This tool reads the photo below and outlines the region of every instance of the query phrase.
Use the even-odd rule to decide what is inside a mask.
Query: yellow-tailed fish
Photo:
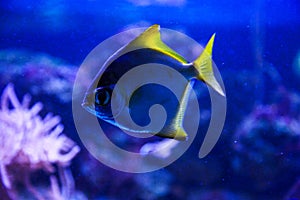
[[[125,105],[130,112],[137,124],[144,125],[149,122],[149,116],[145,114],[151,105],[155,104],[159,104],[165,107],[168,111],[167,116],[167,120],[163,128],[160,132],[156,133],[149,130],[138,131],[124,125],[116,122],[112,114],[111,105],[112,92],[117,81],[127,72],[137,66],[148,63],[160,63],[168,66],[180,72],[191,82],[196,79],[202,81],[208,85],[221,95],[225,96],[224,92],[216,80],[214,76],[211,57],[215,34],[210,39],[206,46],[198,58],[191,63],[187,62],[184,58],[169,47],[161,40],[159,29],[159,25],[153,25],[110,57],[101,68],[90,87],[87,91],[84,99],[82,105],[85,109],[101,119],[123,129],[136,133],[147,133],[154,134],[161,137],[168,138],[173,138],[179,140],[186,140],[187,134],[182,126],[184,114],[186,110],[189,94],[189,87],[184,86],[185,89],[179,102],[172,94],[156,85],[145,86],[132,95],[129,105]],[[122,99],[122,94],[119,94],[120,102],[125,102]],[[125,109],[123,104],[119,109]]]

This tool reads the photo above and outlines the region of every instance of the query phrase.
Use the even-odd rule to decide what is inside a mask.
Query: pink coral
[[[14,166],[18,166],[28,174],[24,177],[29,177],[30,173],[31,172],[42,169],[47,172],[55,172],[55,163],[62,171],[58,174],[65,177],[60,177],[61,180],[69,179],[65,183],[61,183],[62,187],[69,187],[63,184],[71,185],[72,177],[65,168],[79,151],[80,149],[75,143],[66,136],[62,134],[63,129],[63,125],[60,124],[60,117],[48,113],[44,119],[38,114],[43,107],[41,103],[37,103],[30,108],[30,95],[25,95],[21,103],[17,98],[12,84],[9,84],[4,90],[1,98],[0,121],[0,170],[3,184],[8,190],[12,188],[12,178],[8,168],[14,168]],[[27,180],[23,180],[30,191],[39,199],[44,199],[32,187],[28,178]],[[52,193],[57,192],[58,183],[53,175],[50,177],[51,183]],[[51,194],[51,196],[60,196],[57,194]]]

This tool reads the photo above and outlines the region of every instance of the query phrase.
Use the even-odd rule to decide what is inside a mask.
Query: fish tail
[[[215,78],[212,65],[212,51],[215,35],[216,34],[213,34],[203,51],[199,57],[193,62],[193,65],[196,69],[198,74],[196,75],[197,79],[204,81],[205,83],[211,87],[222,96],[226,96],[225,95],[223,90]]]

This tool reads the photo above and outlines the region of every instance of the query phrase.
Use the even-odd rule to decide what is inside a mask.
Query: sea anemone
[[[25,95],[20,103],[16,95],[12,84],[8,84],[4,90],[1,98],[0,121],[0,168],[2,183],[9,192],[10,198],[17,198],[13,186],[15,181],[21,178],[26,188],[38,199],[45,199],[44,195],[39,194],[35,188],[30,183],[30,174],[38,170],[42,170],[48,173],[53,173],[58,169],[61,183],[60,185],[53,174],[49,177],[51,185],[49,197],[53,199],[66,199],[70,196],[70,192],[73,186],[73,179],[71,173],[67,169],[71,161],[80,149],[74,142],[62,133],[63,126],[60,122],[61,118],[50,113],[43,118],[38,114],[42,109],[42,103],[36,103],[30,109],[30,95]],[[61,184],[61,189],[58,188]]]

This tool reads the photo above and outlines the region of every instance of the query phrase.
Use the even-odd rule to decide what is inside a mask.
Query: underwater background
[[[0,163],[1,182],[0,193],[1,199],[94,199],[98,200],[133,199],[202,199],[206,200],[257,199],[300,199],[300,4],[299,0],[248,0],[232,1],[160,0],[71,1],[61,0],[35,1],[31,0],[13,1],[0,1],[0,78],[1,103],[0,118]],[[147,27],[157,23],[163,28],[173,29],[184,33],[204,46],[212,34],[216,33],[212,58],[218,67],[225,85],[227,100],[227,116],[222,134],[213,150],[203,159],[198,159],[198,152],[209,122],[209,94],[205,90],[198,98],[204,112],[196,139],[182,157],[167,167],[154,172],[134,174],[117,171],[102,164],[87,151],[80,140],[73,121],[72,110],[72,90],[77,71],[85,58],[94,47],[107,38],[127,29],[139,27]],[[111,126],[106,124],[112,135],[122,145],[132,150],[141,145],[138,140],[120,139]],[[30,94],[31,101],[26,94]]]

